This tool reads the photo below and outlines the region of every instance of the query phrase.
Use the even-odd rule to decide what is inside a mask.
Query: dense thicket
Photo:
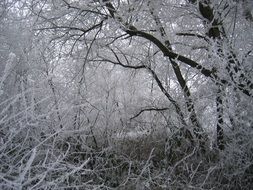
[[[250,189],[253,185],[253,116],[252,112],[253,80],[252,76],[253,70],[253,21],[252,12],[253,2],[249,0],[156,0],[35,0],[1,0],[0,5],[0,189],[166,189]]]

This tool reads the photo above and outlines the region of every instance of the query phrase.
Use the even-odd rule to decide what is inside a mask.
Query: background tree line
[[[253,183],[252,100],[253,87],[252,78],[252,51],[253,43],[252,12],[253,2],[249,0],[179,0],[86,0],[1,0],[0,6],[0,188],[5,189],[178,189],[250,189]]]

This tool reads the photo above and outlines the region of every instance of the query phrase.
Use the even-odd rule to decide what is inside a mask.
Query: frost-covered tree
[[[0,62],[0,115],[1,161],[0,186],[4,189],[55,189],[60,188],[91,189],[248,189],[252,184],[252,87],[252,47],[253,43],[252,14],[252,2],[248,0],[237,1],[233,0],[159,0],[155,1],[149,0],[45,0],[8,0],[1,2],[0,31]]]

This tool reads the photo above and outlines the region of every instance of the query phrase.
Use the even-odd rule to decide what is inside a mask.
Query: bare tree
[[[0,189],[55,189],[59,188],[82,189],[244,189],[252,187],[252,87],[252,48],[253,44],[252,29],[252,3],[248,0],[239,1],[231,0],[156,0],[92,0],[88,1],[66,0],[5,0],[0,2],[0,63],[0,98]]]

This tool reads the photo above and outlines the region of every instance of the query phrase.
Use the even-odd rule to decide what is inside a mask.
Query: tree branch
[[[145,108],[147,109],[143,109],[140,111],[134,116],[129,119],[132,120],[139,116],[140,115],[144,112],[149,111],[158,111],[159,112],[169,110],[169,108]]]
[[[201,39],[203,39],[208,42],[209,42],[209,39],[207,37],[197,34],[182,32],[178,33],[175,34],[179,36],[184,36],[197,37]]]
[[[116,53],[114,51],[115,58],[116,56],[117,61],[113,61],[105,58],[101,58],[103,59],[99,61],[106,61],[113,64],[123,66],[121,67],[132,69],[147,69],[152,75],[152,76],[155,80],[158,86],[162,92],[167,98],[174,106],[176,110],[177,115],[178,114],[183,125],[187,126],[186,121],[185,123],[184,115],[179,105],[167,91],[162,84],[162,83],[157,75],[154,70],[153,70],[149,67],[145,65],[136,66],[128,65],[123,64],[120,60]]]

